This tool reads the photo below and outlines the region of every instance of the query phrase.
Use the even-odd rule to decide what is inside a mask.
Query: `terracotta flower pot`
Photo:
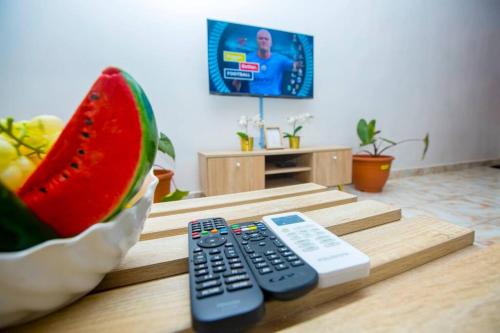
[[[394,157],[384,155],[380,156],[358,155],[353,155],[353,173],[352,175],[355,188],[361,191],[370,192],[381,192],[390,174],[390,168]]]
[[[160,202],[163,197],[170,193],[170,186],[172,178],[174,174],[175,173],[171,170],[161,169],[157,169],[153,170],[155,176],[158,178],[159,182],[156,188],[154,195],[154,203]]]

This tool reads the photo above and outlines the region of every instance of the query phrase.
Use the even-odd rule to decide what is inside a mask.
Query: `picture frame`
[[[284,149],[282,137],[282,133],[280,129],[280,127],[274,126],[268,126],[270,127],[265,127],[264,132],[266,149],[272,150],[273,149]]]

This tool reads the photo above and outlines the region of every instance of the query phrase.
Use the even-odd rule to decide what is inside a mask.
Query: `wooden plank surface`
[[[227,157],[259,156],[263,155],[267,156],[276,155],[286,155],[291,154],[295,155],[298,154],[311,153],[321,151],[334,151],[351,150],[351,147],[337,146],[317,146],[315,147],[302,147],[298,149],[291,149],[287,148],[283,149],[275,150],[258,149],[251,151],[223,151],[201,152],[197,153],[201,156],[206,158]]]
[[[306,183],[297,185],[283,187],[279,188],[262,190],[215,196],[176,201],[172,202],[159,203],[153,204],[149,217],[157,217],[209,209],[233,206],[240,204],[245,204],[264,201],[284,198],[288,197],[325,191],[327,187],[312,183]]]
[[[147,219],[141,236],[141,240],[153,239],[183,234],[187,233],[187,223],[192,220],[210,217],[221,217],[226,219],[230,224],[240,222],[256,220],[265,215],[280,213],[290,211],[307,211],[339,205],[356,201],[356,196],[348,193],[335,190],[321,192],[267,201],[240,205],[179,214],[168,216],[156,217]]]
[[[274,331],[282,329],[286,332],[331,332],[333,327],[340,332],[472,332],[500,332],[500,243],[486,248],[471,247],[418,268],[323,305],[297,314],[295,316],[260,327],[258,331]]]
[[[141,241],[131,249],[118,268],[107,274],[95,291],[100,291],[137,283],[171,276],[184,273],[188,271],[187,258],[187,246],[188,240],[186,235],[180,235],[163,238]],[[337,235],[343,235],[399,220],[401,216],[401,210],[383,203],[371,200],[368,200],[307,212],[305,214]]]
[[[271,301],[266,303],[266,315],[261,324],[306,310],[327,302],[346,294],[401,273],[458,250],[472,244],[474,236],[473,231],[428,217],[417,217],[379,226],[342,237],[371,257],[371,273],[369,277],[329,288],[314,290],[302,298],[287,302]],[[20,332],[87,332],[91,331],[114,332],[167,332],[189,330],[191,326],[188,281],[187,274],[177,276],[89,295],[78,302],[53,314],[26,325],[16,328]]]

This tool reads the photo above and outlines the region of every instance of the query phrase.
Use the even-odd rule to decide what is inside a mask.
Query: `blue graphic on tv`
[[[308,35],[287,32],[276,30],[212,20],[207,20],[208,40],[208,60],[210,93],[218,94],[280,97],[303,98],[313,98],[313,37]]]

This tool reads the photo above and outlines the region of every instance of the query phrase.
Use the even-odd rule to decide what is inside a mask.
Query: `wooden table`
[[[357,201],[355,195],[329,190],[314,183],[288,187],[154,205],[150,217],[146,222],[141,241],[131,249],[119,267],[107,275],[94,292],[71,305],[53,314],[10,330],[22,332],[162,332],[191,331],[188,277],[186,223],[195,218],[222,216],[232,223],[257,219],[264,215],[295,210],[300,210],[371,257],[371,272],[369,277],[329,288],[314,290],[302,298],[286,302],[272,300],[266,303],[266,316],[252,331],[267,331],[277,330],[311,332],[409,331],[500,332],[500,246],[481,248],[473,247],[474,231],[429,217],[401,218],[401,209],[371,200]]]

